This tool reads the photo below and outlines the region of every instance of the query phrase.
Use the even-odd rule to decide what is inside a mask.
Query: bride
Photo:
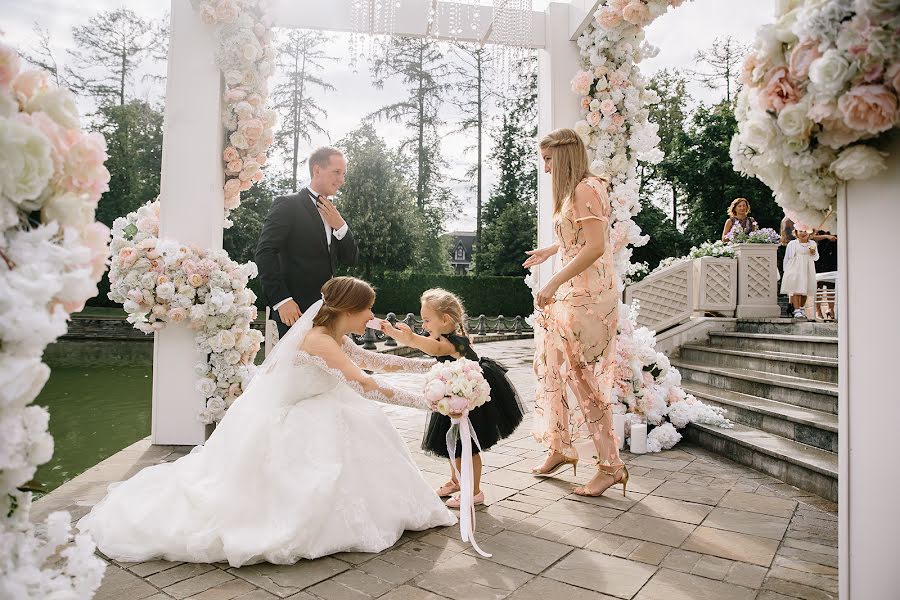
[[[361,370],[426,372],[435,361],[428,359],[408,359],[361,350],[345,334],[364,332],[376,294],[368,283],[354,278],[338,277],[322,286],[323,299],[309,309],[269,355],[243,395],[235,401],[206,443],[179,460],[146,468],[127,481],[111,486],[108,493],[77,526],[92,535],[102,553],[119,561],[138,562],[158,558],[173,561],[212,563],[226,561],[234,567],[265,561],[282,565],[338,552],[378,552],[392,546],[404,531],[452,525],[457,521],[423,479],[406,446],[375,401],[425,408],[425,399],[375,379]]]

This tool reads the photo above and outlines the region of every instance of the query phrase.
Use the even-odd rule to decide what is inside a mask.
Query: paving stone
[[[683,549],[743,562],[753,563],[762,566],[769,566],[779,545],[778,541],[765,538],[700,526],[694,530],[681,547]]]
[[[650,542],[641,542],[637,548],[628,556],[629,559],[654,565],[659,565],[672,549],[671,547]]]
[[[793,599],[810,600],[838,600],[838,594],[826,591],[813,587],[771,576],[768,576],[763,584],[763,589],[777,592],[788,596]]]
[[[755,589],[761,587],[768,570],[764,567],[739,562],[735,562],[725,578],[725,581],[734,584]]]
[[[283,598],[316,584],[350,568],[346,563],[330,557],[325,557],[314,560],[302,560],[292,565],[273,565],[265,563],[229,569],[228,573],[246,580],[271,593]]]
[[[722,490],[717,490],[685,483],[673,481],[666,481],[653,491],[652,495],[659,496],[697,503],[712,505],[716,505],[722,498],[726,492]]]
[[[237,578],[232,578],[231,580],[206,590],[193,596],[190,596],[188,600],[231,600],[239,597],[243,600],[247,598],[249,593],[258,589],[252,584],[244,580]],[[269,598],[273,597],[269,594]]]
[[[597,552],[614,555],[629,539],[625,537],[604,532],[599,534],[591,543],[586,546],[586,549]]]
[[[626,539],[622,544],[612,555],[622,558],[626,558],[639,547],[642,542],[637,539]]]
[[[156,594],[159,590],[131,572],[110,564],[106,570],[100,587],[94,597],[97,600],[121,600],[125,598],[136,600],[142,600]]]
[[[393,564],[379,558],[364,563],[357,568],[373,576],[397,585],[403,584],[412,579],[418,574],[415,572]]]
[[[788,546],[784,543],[778,551],[777,556],[783,556],[787,557],[836,568],[839,566],[839,557],[835,554],[823,554],[800,549]]]
[[[530,581],[510,595],[507,600],[594,600],[616,600],[612,597],[603,594],[569,585],[565,583],[542,577],[538,577]]]
[[[233,576],[219,569],[215,569],[202,574],[179,582],[163,589],[164,592],[179,600],[192,596],[233,579]]]
[[[637,503],[646,497],[646,494],[636,492],[631,489],[629,479],[629,487],[625,495],[622,494],[621,487],[614,487],[607,490],[603,495],[594,497],[590,496],[581,496],[573,493],[566,497],[566,499],[609,508],[621,511],[626,511],[630,509]]]
[[[838,590],[838,580],[837,576],[811,574],[805,572],[779,566],[773,566],[768,573],[769,577],[783,580],[822,590],[830,593],[837,594]]]
[[[650,516],[693,524],[700,524],[713,509],[711,506],[663,497],[650,495],[646,497],[634,506],[630,512]]]
[[[382,600],[444,600],[444,598],[422,589],[406,585],[404,585],[393,590],[379,599]]]
[[[641,455],[629,462],[629,466],[633,464],[639,467],[644,467],[652,469],[674,472],[680,471],[691,463],[691,460],[680,460],[664,457],[666,456],[646,455]]]
[[[657,567],[586,550],[577,549],[543,574],[546,577],[572,585],[605,594],[630,599],[650,579]]]
[[[813,574],[826,575],[836,577],[838,574],[838,569],[834,567],[822,565],[813,562],[809,562],[799,559],[776,555],[774,565]]]
[[[214,569],[214,566],[206,564],[199,564],[185,563],[173,568],[159,572],[146,578],[149,583],[160,588],[165,588],[178,582],[205,573]]]
[[[666,569],[660,569],[635,598],[635,600],[753,600],[756,595],[756,590],[716,581],[697,576]]]
[[[664,559],[661,566],[665,568],[687,573],[690,573],[699,560],[704,556],[701,554],[680,549],[673,549]]]
[[[501,600],[520,587],[533,576],[527,573],[493,562],[464,554],[460,554],[435,566],[433,570],[418,577],[416,583],[418,587],[455,600]]]
[[[542,519],[584,527],[595,530],[601,530],[609,524],[622,513],[616,510],[568,500],[562,500],[538,512],[534,516]]]
[[[789,519],[720,507],[713,510],[703,522],[704,526],[709,527],[764,537],[781,541],[788,527]]]
[[[162,560],[154,560],[140,563],[133,563],[127,567],[129,571],[143,578],[145,578],[156,573],[181,565],[181,562],[173,562]]]
[[[796,501],[779,498],[761,496],[757,494],[749,493],[745,493],[741,491],[732,490],[723,497],[719,505],[721,507],[758,513],[785,518],[791,518],[797,505]]]
[[[636,492],[642,494],[650,494],[666,481],[664,478],[656,478],[648,476],[638,476],[630,474],[627,489],[630,492]]]
[[[675,547],[680,546],[688,537],[694,529],[694,525],[626,512],[602,530],[605,532]]]
[[[711,579],[720,580],[724,579],[733,565],[733,561],[712,556],[703,555],[691,571],[691,574]]]
[[[492,554],[491,561],[519,570],[534,574],[538,574],[571,551],[572,547],[535,537],[508,531],[504,531],[483,541],[478,545],[486,552]],[[466,552],[472,555],[476,555],[473,548]]]

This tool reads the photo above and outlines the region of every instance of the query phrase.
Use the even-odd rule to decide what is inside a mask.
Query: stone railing
[[[678,263],[650,275],[638,283],[627,287],[624,294],[626,304],[638,299],[640,306],[637,324],[659,332],[688,321],[691,317],[709,314],[724,317],[777,317],[781,313],[777,302],[778,292],[777,246],[773,244],[735,244],[736,258],[705,257]]]
[[[490,318],[483,315],[467,319],[467,331],[471,334],[480,336],[490,334],[524,334],[533,333],[533,328],[526,322],[524,317],[520,316],[509,318],[500,315],[494,318]],[[357,343],[368,349],[375,349],[378,342],[384,342],[387,347],[396,346],[397,342],[380,331],[367,329],[363,336],[352,336]],[[393,324],[404,323],[417,333],[423,334],[422,321],[411,313],[407,313],[403,319],[399,319],[395,313],[387,313],[386,320]]]

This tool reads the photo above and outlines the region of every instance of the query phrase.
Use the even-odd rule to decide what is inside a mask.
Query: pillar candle
[[[647,424],[632,424],[631,426],[630,449],[631,453],[636,454],[642,454],[647,452]]]

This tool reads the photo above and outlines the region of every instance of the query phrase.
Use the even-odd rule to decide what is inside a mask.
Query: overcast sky
[[[674,68],[684,71],[694,66],[694,56],[697,50],[710,46],[715,38],[730,35],[745,43],[750,43],[757,27],[772,20],[775,0],[693,0],[657,20],[648,30],[648,40],[662,50],[658,56],[641,64],[642,71],[650,75],[663,68]],[[32,25],[36,22],[50,31],[58,61],[65,62],[65,50],[72,47],[71,27],[86,23],[89,18],[100,11],[126,7],[149,19],[159,19],[169,12],[170,3],[165,0],[1,0],[3,5],[3,28],[7,42],[21,48],[33,43]],[[359,126],[361,119],[374,108],[393,102],[402,97],[402,88],[397,84],[385,86],[384,90],[360,89],[360,81],[370,81],[364,64],[356,74],[342,60],[340,65],[328,70],[324,77],[336,87],[337,91],[319,98],[330,114],[325,125],[333,142],[341,139],[345,134]],[[463,152],[471,142],[459,134],[443,138],[444,154],[450,165],[450,175],[460,179],[472,159]],[[474,199],[457,185],[457,194],[468,199],[459,219],[447,224],[450,229],[474,229]],[[379,133],[392,145],[406,135],[397,125],[377,123]],[[723,92],[707,90],[693,83],[689,91],[695,98],[705,101],[715,101],[724,96]],[[162,89],[138,83],[138,95],[161,99]],[[346,56],[346,44],[342,36],[337,35],[332,46],[334,56]],[[544,9],[549,2],[545,0],[533,0],[535,10]],[[448,107],[443,118],[451,124],[456,114]],[[149,68],[162,75],[165,71],[164,65],[155,65]],[[314,147],[329,142],[328,138],[313,139]],[[485,183],[487,188],[494,177],[489,173]]]

